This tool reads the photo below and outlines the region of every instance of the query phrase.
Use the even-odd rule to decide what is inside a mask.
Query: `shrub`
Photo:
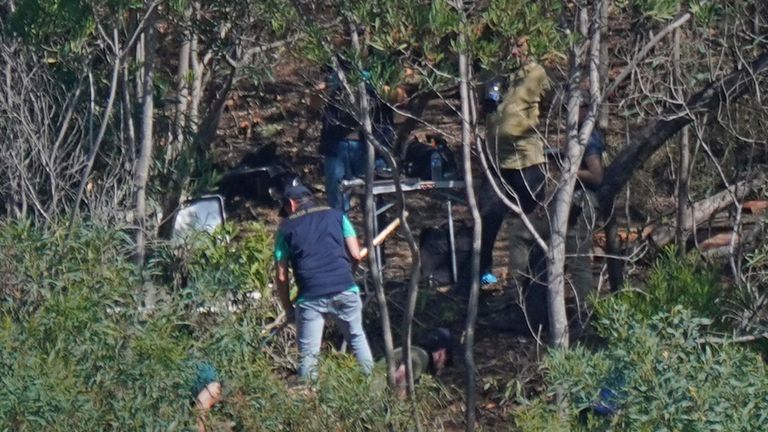
[[[689,311],[680,307],[655,315],[648,320],[639,320],[627,305],[615,300],[606,300],[596,330],[607,339],[607,347],[594,353],[580,347],[567,351],[553,351],[545,362],[546,377],[550,392],[522,411],[516,420],[523,430],[713,430],[746,431],[762,430],[768,422],[768,379],[763,361],[756,354],[730,343],[715,345],[704,342],[704,333],[709,321],[695,318]],[[599,401],[615,405],[615,415],[603,417],[591,414],[591,407]],[[567,400],[562,418],[554,403],[549,403],[559,388]],[[543,427],[542,419],[547,419],[547,426]]]
[[[272,297],[252,298],[238,308],[212,307],[232,304],[230,294],[258,287],[265,293],[271,247],[267,231],[258,225],[251,228],[254,233],[245,239],[231,230],[222,235],[241,241],[228,242],[215,235],[206,238],[193,249],[180,252],[188,259],[178,262],[178,250],[159,248],[149,269],[156,281],[172,280],[165,271],[182,268],[187,283],[175,290],[159,285],[158,290],[165,292],[151,311],[140,308],[143,285],[131,261],[133,245],[120,231],[92,226],[81,227],[71,234],[59,228],[42,229],[24,223],[0,224],[0,265],[2,297],[0,316],[0,431],[190,430],[195,422],[192,388],[201,361],[214,366],[224,387],[224,403],[218,404],[208,416],[212,430],[305,431],[345,430],[354,431],[386,430],[389,424],[402,431],[410,424],[410,407],[385,392],[373,392],[348,355],[330,355],[322,362],[321,380],[316,391],[305,393],[290,391],[282,378],[290,367],[288,339],[281,333],[268,334],[262,330],[275,313]],[[418,408],[422,418],[440,399],[426,398]]]
[[[674,248],[665,248],[661,256],[653,265],[650,270],[643,290],[634,289],[624,290],[618,295],[619,299],[630,307],[633,312],[646,319],[661,311],[669,311],[678,306],[682,306],[697,315],[714,319],[720,314],[718,299],[721,293],[720,284],[720,274],[718,270],[704,262],[694,252],[681,257]]]
[[[215,296],[228,295],[232,300],[247,301],[247,294],[258,293],[262,298],[269,295],[269,282],[271,278],[273,241],[272,236],[262,224],[252,223],[244,225],[240,228],[232,224],[224,224],[211,234],[204,232],[193,233],[185,237],[182,242],[167,243],[157,247],[152,264],[163,280],[171,285],[176,292],[186,290],[186,294]]]

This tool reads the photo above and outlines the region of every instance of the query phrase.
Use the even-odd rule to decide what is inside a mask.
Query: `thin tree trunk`
[[[472,253],[470,277],[470,289],[465,327],[465,347],[464,356],[466,371],[466,379],[465,396],[466,400],[465,417],[465,429],[470,432],[475,430],[477,397],[476,390],[476,370],[474,358],[474,335],[478,309],[479,289],[480,244],[482,223],[476,200],[471,163],[472,131],[470,120],[469,61],[466,51],[462,50],[459,54],[460,92],[461,102],[462,140],[463,171],[468,204],[473,220],[473,232]],[[462,32],[459,36],[459,46],[464,46],[465,36]],[[460,8],[460,2],[456,3]]]
[[[687,236],[685,229],[685,222],[691,210],[688,189],[690,177],[690,149],[689,130],[686,126],[682,132],[678,156],[678,165],[677,169],[678,173],[676,188],[677,196],[677,212],[676,217],[677,223],[675,235],[677,249],[680,256],[684,255],[686,251],[686,247],[685,243]],[[674,33],[673,58],[675,88],[676,90],[673,95],[673,100],[683,100],[684,82],[683,84],[680,62],[680,53],[681,31],[678,27]]]
[[[564,276],[565,258],[565,247],[569,216],[577,173],[588,140],[596,121],[600,100],[599,74],[601,31],[600,21],[603,4],[601,0],[596,0],[594,4],[591,26],[590,49],[588,57],[584,45],[573,48],[571,56],[571,74],[568,85],[569,91],[566,128],[568,141],[562,173],[554,199],[554,210],[550,220],[550,246],[547,252],[548,295],[549,311],[549,333],[551,346],[569,347],[568,329],[565,305],[565,280]],[[589,114],[579,130],[579,109],[581,102],[580,90],[581,70],[589,59],[589,69],[590,97]],[[582,8],[579,12],[581,25],[581,33],[587,36],[587,10]]]
[[[174,117],[173,136],[166,155],[166,164],[172,164],[181,152],[185,138],[185,134],[187,126],[189,99],[189,80],[190,62],[192,42],[192,34],[191,30],[187,29],[183,31],[183,39],[179,51],[178,65],[176,78],[177,82],[177,99]],[[184,15],[184,23],[189,28],[191,12],[188,8]]]
[[[156,38],[155,15],[149,18],[144,32],[143,69],[144,73],[142,87],[142,96],[141,139],[138,159],[134,176],[134,219],[136,226],[136,263],[139,269],[143,269],[146,255],[146,192],[153,153],[154,109],[154,64]],[[154,292],[147,292],[146,297],[146,306],[150,307],[154,305]]]
[[[600,83],[608,83],[609,62],[608,43],[604,41],[600,46],[600,56],[599,71]],[[610,0],[603,0],[603,4],[599,11],[599,29],[603,36],[603,39],[607,39],[608,33],[608,20],[609,16]],[[598,111],[598,119],[597,124],[600,129],[604,131],[608,129],[609,123],[609,118],[608,105],[604,97]]]
[[[387,366],[387,377],[390,388],[395,389],[394,345],[386,296],[384,290],[382,274],[379,264],[379,250],[373,244],[373,239],[376,235],[374,227],[376,218],[373,188],[375,161],[375,149],[371,140],[367,140],[367,157],[366,172],[365,205],[366,214],[365,221],[366,241],[369,252],[369,270],[373,280],[374,288],[381,315],[382,335],[384,341]],[[363,79],[357,86],[359,111],[358,115],[366,137],[373,138],[373,129],[370,114],[369,100],[367,94],[366,83]],[[349,26],[353,47],[359,54],[361,49],[355,24],[350,22]],[[344,87],[348,88],[343,70],[334,57],[334,68],[338,73]],[[408,353],[406,353],[406,362],[408,359]]]
[[[136,135],[134,121],[134,113],[130,95],[130,84],[129,65],[125,63],[123,67],[122,90],[122,99],[123,109],[125,113],[124,122],[123,126],[126,130],[124,134],[127,144],[128,152],[131,156],[130,164],[131,165],[124,167],[132,172],[134,172],[135,161],[137,156],[136,139]]]
[[[188,127],[197,130],[199,119],[199,110],[202,97],[203,79],[203,65],[201,61],[200,55],[199,36],[196,31],[191,34],[190,49],[190,64],[192,75],[192,79],[190,95],[190,102],[188,123]],[[193,14],[197,15],[199,12],[199,2],[193,3]]]

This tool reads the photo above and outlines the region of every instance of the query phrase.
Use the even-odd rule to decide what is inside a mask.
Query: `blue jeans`
[[[304,301],[296,305],[297,340],[299,355],[299,364],[298,375],[300,379],[308,379],[315,380],[317,376],[317,358],[320,351],[326,314],[332,316],[352,349],[364,373],[369,374],[373,367],[374,362],[362,324],[362,302],[358,293],[349,290],[337,294]]]
[[[336,155],[325,157],[324,168],[326,190],[328,206],[347,212],[350,206],[350,197],[349,193],[344,193],[341,189],[341,181],[364,176],[366,164],[366,145],[362,142],[358,140],[343,140],[338,143]]]

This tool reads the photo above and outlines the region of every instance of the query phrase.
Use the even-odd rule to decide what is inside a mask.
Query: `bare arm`
[[[287,261],[276,261],[276,285],[278,298],[286,314],[290,316],[293,311],[293,306],[290,301],[289,286],[289,278]]]
[[[359,244],[357,237],[351,236],[349,237],[345,237],[345,243],[350,256],[355,262],[355,263],[361,259],[361,254]]]
[[[595,187],[599,186],[603,183],[604,168],[602,156],[598,154],[593,154],[584,158],[584,162],[586,166],[586,169],[578,169],[577,176],[578,180],[590,186]]]

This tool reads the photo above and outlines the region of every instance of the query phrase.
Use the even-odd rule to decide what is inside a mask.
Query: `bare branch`
[[[684,24],[691,18],[691,13],[687,12],[666,27],[648,42],[608,87],[604,93],[603,98],[612,93],[632,72],[640,61],[643,60],[650,50],[660,42],[668,34]]]

